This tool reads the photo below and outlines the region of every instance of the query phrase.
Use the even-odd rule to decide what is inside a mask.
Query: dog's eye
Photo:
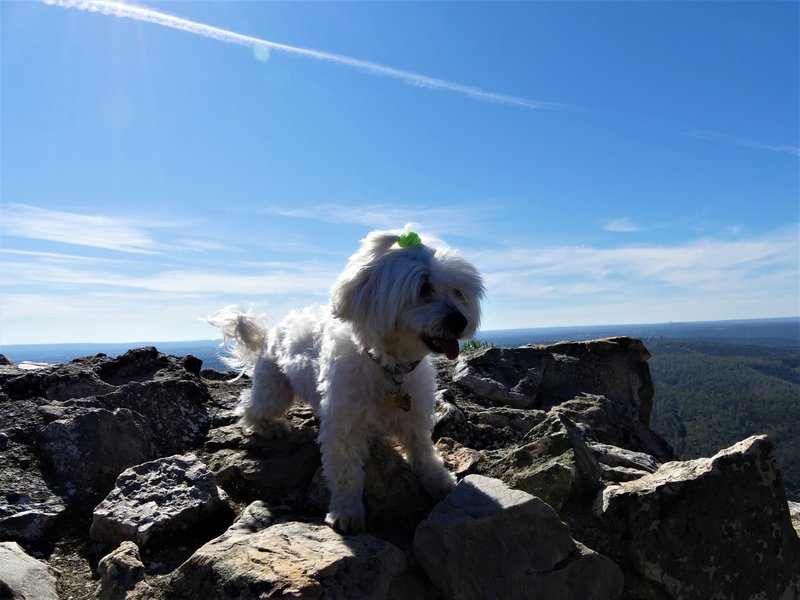
[[[454,288],[452,292],[454,297],[458,300],[461,301],[465,301],[465,297],[463,293],[461,290]]]
[[[422,286],[419,294],[421,298],[428,298],[434,294],[433,286],[429,282],[425,282]]]

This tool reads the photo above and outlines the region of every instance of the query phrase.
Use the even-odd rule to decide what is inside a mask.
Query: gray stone
[[[118,408],[125,408],[143,415],[153,433],[153,442],[156,456],[165,456],[182,453],[200,446],[204,441],[210,425],[208,410],[210,395],[205,385],[183,369],[176,371],[183,376],[177,379],[166,379],[160,378],[150,381],[131,381],[116,391],[97,398],[95,402],[99,407],[111,410]]]
[[[584,342],[563,342],[547,346],[526,346],[514,349],[490,348],[461,356],[455,370],[452,380],[475,395],[497,404],[521,408],[540,408],[545,410],[582,394],[605,396],[613,403],[629,408],[643,425],[649,424],[653,395],[653,385],[647,361],[651,357],[640,340],[625,336]]]
[[[319,447],[316,441],[317,431],[311,427],[293,427],[284,437],[267,439],[260,436],[247,434],[240,425],[234,424],[211,430],[205,448],[209,455],[209,465],[215,475],[220,486],[229,490],[235,490],[238,496],[249,501],[260,499],[282,502],[302,498],[321,463]]]
[[[326,526],[295,522],[278,523],[256,532],[233,528],[203,546],[172,575],[169,585],[170,597],[187,599],[212,598],[219,600],[240,600],[244,598],[326,598],[346,600],[354,598],[388,598],[394,580],[405,573],[407,566],[403,553],[393,545],[369,535],[342,536]]]
[[[585,600],[618,597],[623,587],[623,573],[611,560],[574,541],[567,527],[552,508],[539,499],[521,491],[512,489],[498,480],[472,474],[463,480],[450,495],[433,510],[428,519],[418,526],[413,546],[414,554],[432,581],[446,597],[466,600],[490,598],[547,599],[551,598]]]
[[[168,457],[149,462],[127,469],[117,478],[114,489],[94,510],[90,534],[92,540],[106,547],[114,547],[126,540],[132,540],[141,548],[155,540],[194,527],[204,519],[228,505],[226,496],[217,486],[213,474],[195,455],[188,454]]]
[[[671,597],[686,599],[800,598],[800,540],[792,527],[781,475],[773,445],[765,436],[753,436],[709,458],[666,463],[654,473],[604,490],[596,510],[613,532],[626,541],[627,559],[642,576],[662,586]]]
[[[126,541],[99,561],[98,568],[101,585],[99,600],[154,600],[156,596],[155,592],[146,580],[144,565],[141,561],[138,547],[132,541]]]
[[[793,526],[799,537],[800,535],[800,503],[790,501],[788,502],[790,514]]]
[[[549,439],[545,438],[512,450],[508,454],[485,469],[485,474],[500,479],[510,486],[539,498],[556,509],[560,509],[576,489],[578,473],[575,463],[574,452],[570,449],[560,452],[552,452]]]
[[[633,451],[651,455],[661,461],[674,459],[674,452],[667,442],[640,420],[632,407],[623,403],[615,402],[604,396],[585,393],[560,403],[550,410],[550,414],[565,414],[577,425],[591,432],[591,441],[629,449]]]
[[[651,455],[641,452],[637,452],[616,446],[598,443],[588,443],[589,447],[594,453],[600,463],[613,467],[623,467],[637,470],[641,472],[652,473],[656,471],[663,463]]]
[[[59,600],[56,591],[56,579],[59,575],[58,571],[25,553],[23,549],[15,542],[0,542],[0,598],[8,598],[14,600]]]
[[[23,492],[14,492],[8,491],[0,495],[0,538],[10,540],[34,541],[40,539],[52,526],[56,520],[65,511],[65,505],[58,497],[49,494],[43,498],[35,498]]]
[[[83,409],[69,416],[50,423],[42,433],[42,455],[54,470],[59,485],[75,484],[77,493],[105,494],[111,487],[118,474],[126,468],[143,462],[153,457],[151,430],[147,421],[141,414],[127,409],[108,410],[104,409]]]
[[[537,407],[542,403],[537,399],[538,388],[544,372],[553,359],[549,353],[528,347],[515,349],[496,348],[492,347],[461,357],[455,369],[453,380],[477,396],[488,400],[495,404],[525,409]]]

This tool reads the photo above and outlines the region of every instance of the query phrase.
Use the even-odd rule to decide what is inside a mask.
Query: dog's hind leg
[[[265,438],[279,437],[287,433],[290,427],[289,423],[283,416],[293,401],[294,393],[289,380],[279,367],[270,357],[262,356],[254,367],[252,389],[243,391],[236,412],[241,418],[241,423],[248,428]]]

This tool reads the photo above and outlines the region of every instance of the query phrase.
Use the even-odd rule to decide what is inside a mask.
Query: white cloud
[[[361,225],[373,229],[399,229],[409,223],[420,224],[422,228],[438,236],[446,234],[463,235],[480,230],[483,215],[488,211],[496,210],[491,206],[471,206],[467,209],[463,206],[449,205],[434,206],[415,204],[398,205],[394,204],[377,204],[347,205],[330,203],[295,209],[273,208],[265,209],[265,213],[288,217],[315,220],[328,223]]]
[[[614,247],[566,246],[543,248],[514,248],[503,250],[484,250],[470,253],[484,273],[495,293],[535,297],[568,297],[581,292],[595,294],[604,290],[617,293],[639,286],[673,286],[682,290],[707,291],[726,289],[729,294],[739,286],[753,285],[758,278],[770,273],[781,273],[789,279],[798,277],[798,227],[792,227],[755,238],[735,240],[704,239],[676,245],[635,245]]]
[[[3,205],[1,227],[4,235],[15,237],[43,240],[81,246],[85,246],[136,254],[155,254],[164,250],[145,230],[114,218],[95,214],[86,214],[48,209],[20,204]]]
[[[617,232],[637,232],[641,230],[641,226],[637,224],[627,217],[622,217],[609,221],[604,224],[604,228],[606,231]]]

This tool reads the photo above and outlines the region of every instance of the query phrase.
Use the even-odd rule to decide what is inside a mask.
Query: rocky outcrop
[[[366,535],[342,536],[322,524],[329,496],[320,467],[316,419],[309,406],[294,405],[287,414],[292,430],[283,439],[267,440],[249,434],[238,425],[232,409],[249,379],[202,369],[199,359],[170,357],[146,347],[115,358],[100,355],[35,370],[0,365],[0,542],[13,561],[0,557],[0,596],[29,580],[12,579],[4,565],[21,563],[47,589],[35,597],[82,597],[89,590],[107,599],[327,597],[332,598],[613,598],[655,600],[674,598],[793,598],[800,594],[800,542],[797,532],[800,509],[787,503],[775,450],[764,436],[750,438],[707,459],[681,462],[648,424],[654,396],[644,345],[631,337],[463,353],[458,362],[435,361],[438,379],[435,442],[446,463],[461,483],[440,503],[424,494],[397,448],[375,441],[365,472]]]
[[[711,458],[667,463],[653,473],[625,483],[606,487],[599,498],[596,513],[624,541],[624,558],[645,578],[661,585],[672,598],[706,599],[712,589],[717,597],[728,599],[757,597],[778,598],[800,598],[800,541],[792,525],[774,448],[765,436],[754,436],[721,451]]]

